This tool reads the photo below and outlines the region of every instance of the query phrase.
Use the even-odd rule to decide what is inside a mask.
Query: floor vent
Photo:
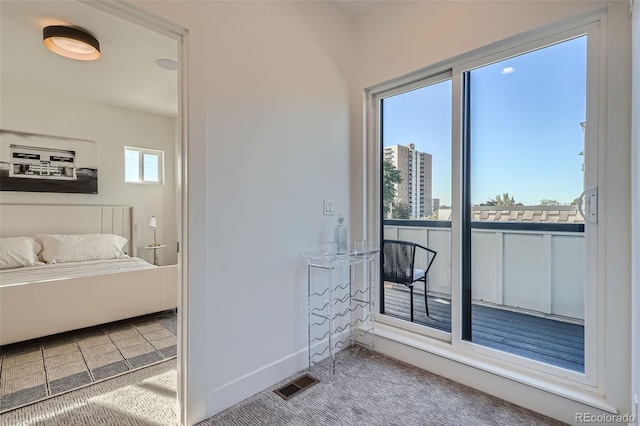
[[[302,391],[319,382],[320,381],[308,375],[305,375],[274,391],[278,395],[284,399],[288,400]]]

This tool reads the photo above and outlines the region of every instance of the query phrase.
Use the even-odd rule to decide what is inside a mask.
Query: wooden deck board
[[[548,318],[481,305],[472,305],[472,341],[477,344],[574,371],[584,372],[584,326]],[[429,297],[429,309],[430,317],[425,316],[424,295],[416,292],[414,296],[414,322],[447,332],[451,331],[451,307],[447,299]],[[392,288],[385,288],[385,297],[384,302],[385,314],[409,321],[410,317],[409,292],[402,289]]]

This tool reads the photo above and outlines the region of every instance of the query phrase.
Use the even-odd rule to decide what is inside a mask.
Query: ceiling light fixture
[[[43,29],[43,43],[45,47],[55,53],[68,58],[87,61],[99,59],[101,55],[99,43],[97,39],[85,31],[73,27],[55,25],[57,26],[48,26]]]
[[[176,71],[178,67],[176,62],[175,60],[160,58],[162,59],[157,59],[155,62],[157,66],[163,69],[172,71]]]

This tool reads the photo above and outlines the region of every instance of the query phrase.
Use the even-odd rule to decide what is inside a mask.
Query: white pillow
[[[116,259],[129,257],[122,251],[122,247],[127,243],[127,239],[121,236],[110,234],[85,234],[71,235],[49,234],[40,234],[36,237],[41,240],[43,249],[41,255],[42,259],[49,264],[55,263],[78,262],[83,261]]]
[[[34,266],[40,264],[38,257],[41,247],[33,238],[27,237],[15,237],[13,238],[0,238],[0,269],[14,268],[28,266]]]

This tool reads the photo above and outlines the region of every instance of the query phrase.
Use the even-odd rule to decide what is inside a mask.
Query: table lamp
[[[158,246],[156,238],[157,221],[155,217],[156,216],[151,216],[148,222],[147,226],[148,228],[153,230],[154,236],[154,243],[150,246]]]

